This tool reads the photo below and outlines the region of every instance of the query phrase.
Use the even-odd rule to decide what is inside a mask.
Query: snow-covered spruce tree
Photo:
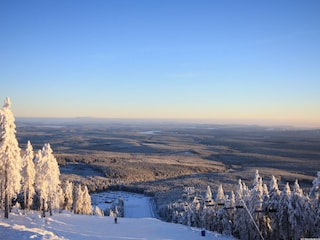
[[[310,198],[315,200],[317,204],[320,204],[320,171],[318,171],[317,174],[317,178],[314,179],[312,183],[312,188],[311,186],[310,192],[309,194]]]
[[[30,208],[34,194],[35,194],[34,184],[35,178],[35,168],[34,161],[33,163],[34,157],[33,148],[30,142],[31,141],[28,141],[25,153],[23,156],[22,161],[22,191],[24,195],[24,208],[30,210]]]
[[[206,205],[206,203],[203,207],[202,211],[201,216],[202,223],[204,228],[210,230],[214,230],[214,225],[216,218],[216,212],[214,207],[210,205]]]
[[[290,239],[292,238],[292,234],[289,222],[289,205],[291,194],[289,183],[286,183],[286,184],[280,195],[278,212],[279,226],[279,231],[280,239],[284,239],[285,240]]]
[[[78,185],[74,185],[73,196],[73,209],[74,213],[79,214],[92,214],[91,198],[89,194],[87,186],[84,186],[84,187],[79,184]]]
[[[42,159],[48,163],[48,170],[49,170],[47,175],[48,187],[48,200],[47,198],[50,215],[52,215],[53,208],[54,209],[58,210],[60,205],[60,198],[59,194],[60,190],[60,170],[56,159],[49,143],[43,145],[42,152]]]
[[[5,218],[9,218],[10,203],[12,198],[20,191],[21,172],[21,167],[22,163],[20,150],[16,136],[16,132],[15,119],[13,114],[10,108],[11,102],[9,98],[6,98],[3,108],[0,111],[0,173],[1,191],[0,195],[1,199],[1,207],[4,203],[5,214]]]
[[[201,203],[197,197],[194,197],[192,204],[189,211],[190,221],[190,226],[199,227],[200,229],[201,225],[200,213],[201,209]]]
[[[258,182],[260,181],[261,177],[259,173],[258,169],[256,169],[254,178],[252,187],[253,189],[256,185],[257,187],[257,184],[260,184]]]
[[[36,167],[36,177],[35,181],[36,189],[40,197],[41,204],[43,212],[43,218],[45,215],[45,211],[47,208],[52,216],[52,209],[59,209],[60,201],[59,203],[60,195],[59,197],[60,187],[60,172],[58,164],[56,159],[53,154],[50,144],[45,144],[40,152],[40,149],[37,154],[35,159]]]
[[[312,230],[311,235],[313,237],[319,237],[320,235],[320,171],[318,171],[317,174],[317,178],[314,179],[312,183],[312,187],[310,191],[309,196],[311,200],[312,205],[314,214],[314,220],[313,218],[314,225],[313,223],[314,226]]]
[[[62,189],[64,194],[64,198],[62,202],[62,207],[60,207],[64,210],[70,211],[72,210],[73,202],[73,183],[67,180],[62,183]]]
[[[82,191],[83,195],[82,200],[83,200],[82,205],[83,210],[82,214],[84,214],[88,215],[92,214],[92,211],[91,198],[89,194],[89,192],[87,186],[82,187],[84,188],[83,193]]]
[[[255,179],[254,184],[255,184],[251,192],[250,196],[248,200],[248,204],[247,205],[251,215],[254,218],[249,221],[248,226],[250,235],[250,239],[259,239],[260,237],[260,231],[263,220],[262,206],[263,200],[263,187],[262,178],[260,177],[256,180],[258,173],[258,171],[256,171]],[[256,228],[258,227],[259,229]]]
[[[234,217],[234,224],[233,235],[238,238],[241,239],[248,239],[248,229],[247,224],[248,226],[248,221],[250,221],[248,214],[245,209],[244,207],[244,203],[243,202],[247,199],[249,190],[248,189],[246,185],[239,178],[237,189],[235,196],[235,203],[236,209]]]
[[[83,195],[81,187],[81,185],[79,184],[75,185],[74,184],[73,193],[73,212],[76,214],[81,214],[82,212],[82,204],[83,200],[82,199]]]
[[[215,231],[216,229],[219,233],[223,233],[223,232],[230,235],[231,233],[231,225],[229,224],[229,220],[227,211],[225,208],[225,199],[226,199],[222,185],[223,184],[220,184],[215,198],[216,208],[217,215],[216,218],[216,222]]]
[[[103,211],[97,206],[94,207],[93,215],[100,216],[104,216],[104,211]]]
[[[269,211],[268,213],[270,217],[270,224],[272,231],[269,233],[270,239],[278,239],[280,238],[279,231],[279,220],[277,212],[279,211],[279,210],[280,190],[278,185],[277,180],[273,175],[272,177],[269,186],[269,202],[267,206]]]
[[[224,228],[223,233],[224,234],[229,235],[233,235],[234,227],[234,222],[235,208],[236,204],[235,195],[233,191],[231,191],[230,195],[231,196],[226,199],[225,207],[227,211],[228,219],[229,222],[227,223],[228,227],[228,228]],[[228,229],[229,227],[231,229]]]
[[[298,180],[296,180],[291,194],[288,211],[289,213],[289,222],[291,226],[293,236],[293,239],[299,239],[303,237],[308,237],[309,235],[310,229],[309,231],[310,224],[309,226],[310,222],[309,216],[311,212],[310,211],[309,199],[305,196],[304,195],[302,190],[299,185]]]
[[[48,189],[47,182],[46,180],[45,182],[45,173],[42,173],[42,167],[45,163],[42,161],[42,157],[41,150],[37,150],[39,151],[35,154],[34,160],[34,164],[36,172],[35,178],[34,181],[35,193],[33,201],[33,208],[37,210],[43,210],[43,215],[45,215],[46,204],[45,199],[47,199],[47,193],[46,189]]]
[[[260,218],[260,229],[263,236],[269,236],[273,230],[272,231],[271,222],[271,217],[269,213],[269,198],[270,200],[269,192],[268,188],[266,184],[263,184],[263,188],[262,201],[263,201],[262,206],[262,212]]]
[[[215,203],[218,205],[224,205],[225,203],[225,196],[224,191],[221,183],[218,188],[218,189],[215,199]]]
[[[210,187],[208,184],[207,189],[205,196],[206,202],[212,202],[212,192]]]

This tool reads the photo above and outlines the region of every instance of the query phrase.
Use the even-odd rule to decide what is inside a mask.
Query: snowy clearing
[[[205,239],[201,234],[201,230],[188,227],[183,225],[168,223],[152,218],[122,218],[118,219],[118,224],[114,224],[114,219],[110,217],[103,217],[83,215],[78,215],[67,213],[57,214],[51,217],[44,218],[40,218],[38,213],[30,213],[25,215],[10,214],[9,220],[5,220],[2,215],[0,218],[0,239],[10,240],[23,239],[30,239],[63,240],[67,239],[82,240],[117,239],[140,240],[147,239],[158,240],[156,239],[168,240],[181,239],[188,240]],[[206,232],[206,236],[210,239],[232,239],[234,238],[225,237],[213,232]]]

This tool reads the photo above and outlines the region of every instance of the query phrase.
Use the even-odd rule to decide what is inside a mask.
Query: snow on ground
[[[201,236],[201,230],[178,224],[167,223],[154,218],[118,218],[118,224],[114,224],[114,219],[110,217],[104,217],[81,215],[77,215],[68,213],[56,214],[52,217],[40,218],[38,213],[31,213],[26,215],[10,214],[9,220],[5,220],[2,215],[0,218],[0,239],[7,240],[41,239],[50,240],[63,240],[68,239],[73,240],[98,240],[102,239],[111,240],[115,240],[119,239],[126,240],[144,240],[148,239],[155,240],[179,240],[214,239],[231,239],[233,238],[224,237],[216,233],[211,232],[207,232],[205,237]]]
[[[152,199],[141,194],[132,193],[120,191],[108,191],[104,192],[91,194],[92,205],[97,206],[102,210],[109,209],[114,201],[120,198],[124,200],[124,216],[127,218],[143,218],[154,217],[154,213],[152,207]]]
[[[118,218],[118,223],[114,224],[114,218],[110,217],[104,217],[72,214],[68,212],[55,215],[51,217],[41,218],[39,212],[29,213],[25,215],[19,214],[16,210],[16,213],[10,213],[9,219],[4,219],[3,214],[0,213],[0,240],[25,240],[29,239],[42,240],[64,240],[68,239],[73,240],[135,240],[182,240],[213,239],[217,240],[224,239],[234,239],[230,237],[225,237],[213,232],[207,232],[205,237],[201,236],[201,230],[178,224],[169,223],[161,221],[153,217],[152,205],[149,197],[145,197],[144,195],[124,192],[110,192],[110,191],[91,195],[93,206],[97,205],[102,209],[110,207],[112,202],[120,198],[124,199],[125,211],[125,218]]]

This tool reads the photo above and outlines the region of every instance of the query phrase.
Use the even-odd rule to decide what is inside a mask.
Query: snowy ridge
[[[83,215],[78,215],[69,213],[55,214],[54,216],[46,218],[41,218],[38,212],[22,215],[11,213],[9,219],[5,220],[1,215],[0,222],[0,239],[6,240],[27,239],[66,240],[66,239],[75,240],[123,239],[134,240],[140,240],[147,239],[158,240],[179,239],[190,240],[203,239],[200,229],[192,228],[178,224],[167,223],[154,218],[122,218],[118,219],[118,224],[114,224],[114,219],[110,217],[103,217]],[[234,239],[212,232],[205,232],[209,239]]]

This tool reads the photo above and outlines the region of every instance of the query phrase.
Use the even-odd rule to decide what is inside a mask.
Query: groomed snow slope
[[[153,240],[174,240],[219,239],[231,239],[233,238],[224,237],[216,233],[210,232],[206,232],[206,237],[201,236],[201,230],[192,228],[178,224],[167,223],[154,218],[118,218],[118,224],[114,224],[114,219],[109,217],[104,217],[81,215],[76,215],[68,213],[57,214],[51,217],[40,218],[38,213],[23,215],[19,215],[11,213],[7,221],[0,215],[0,239],[3,240],[39,239],[54,240],[58,239],[91,240],[109,239],[136,240],[148,239]]]

